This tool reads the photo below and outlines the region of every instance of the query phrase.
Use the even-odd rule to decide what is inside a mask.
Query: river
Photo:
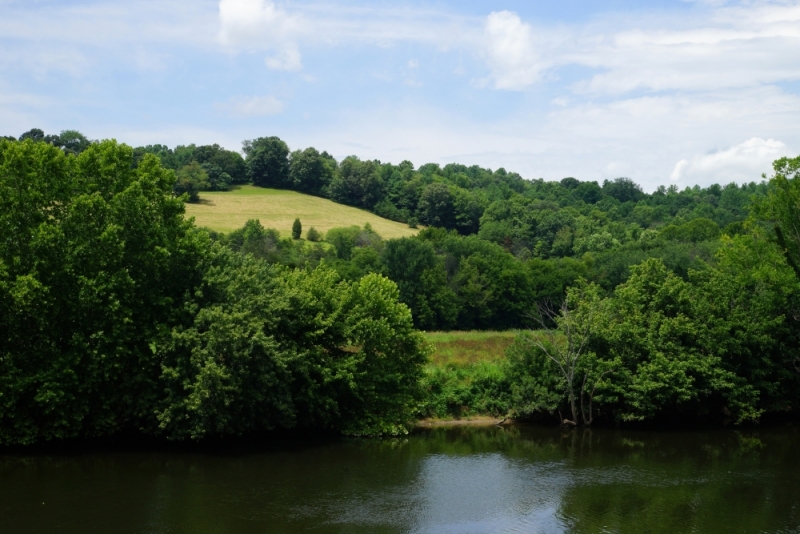
[[[629,532],[633,533],[800,532],[800,429],[786,428],[669,432],[640,432],[603,429],[581,430],[519,426],[511,427],[457,427],[420,430],[402,439],[342,440],[222,452],[100,451],[77,453],[0,454],[0,533],[31,533],[340,533]]]

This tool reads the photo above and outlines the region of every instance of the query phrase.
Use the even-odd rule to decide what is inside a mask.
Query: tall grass
[[[429,332],[425,334],[426,341],[434,346],[434,352],[431,358],[431,364],[440,368],[449,364],[463,365],[474,364],[481,362],[496,362],[503,359],[505,351],[513,342],[515,335],[514,331],[499,332],[489,331],[461,331],[457,332]]]
[[[419,416],[438,418],[459,418],[477,415],[504,415],[508,410],[508,386],[504,367],[505,361],[505,350],[514,342],[515,332],[466,331],[462,332],[429,332],[425,334],[426,340],[433,346],[434,352],[426,368],[422,384],[424,395]]]

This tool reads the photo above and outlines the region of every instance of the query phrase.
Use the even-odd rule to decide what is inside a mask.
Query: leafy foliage
[[[182,218],[182,202],[171,195],[173,175],[150,156],[132,169],[132,149],[108,141],[91,146],[77,157],[68,156],[52,145],[30,142],[0,142],[0,227],[4,235],[15,237],[3,241],[0,247],[0,331],[0,443],[31,443],[42,440],[109,434],[123,427],[147,426],[152,420],[151,406],[159,392],[157,380],[161,368],[149,345],[175,318],[175,307],[201,278],[197,268],[203,257],[203,240]]]
[[[260,138],[244,143],[243,149],[246,155],[247,176],[253,184],[265,187],[274,187],[281,188],[289,185],[289,149],[285,142],[275,136],[264,138]]]
[[[21,142],[0,139],[0,229],[8,238],[0,242],[0,433],[0,445],[27,444],[56,439],[110,435],[125,431],[159,434],[176,439],[235,434],[280,428],[313,427],[360,435],[405,432],[417,401],[418,381],[428,351],[393,283],[376,273],[353,282],[342,281],[332,268],[292,269],[263,261],[274,254],[281,263],[308,262],[311,253],[250,220],[243,230],[223,239],[196,229],[184,219],[182,198],[173,196],[174,174],[153,155],[145,155],[134,165],[134,150],[111,141],[93,144],[79,155],[70,155],[50,144],[28,140]]]

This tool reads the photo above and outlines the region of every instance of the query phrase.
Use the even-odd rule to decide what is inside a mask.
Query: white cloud
[[[304,22],[301,16],[288,14],[285,10],[279,8],[270,0],[220,0],[219,5],[220,33],[218,38],[222,44],[233,48],[258,49],[265,49],[273,52],[265,58],[265,63],[268,68],[276,70],[295,71],[302,70],[302,57],[295,39],[304,33]]]
[[[296,45],[290,43],[286,45],[274,55],[265,58],[265,64],[271,69],[275,70],[294,71],[298,71],[302,69],[302,60],[301,55]]]
[[[517,14],[509,11],[492,12],[487,18],[485,28],[486,44],[484,53],[493,78],[495,87],[502,89],[520,89],[530,85],[539,79],[541,69],[534,43],[533,31],[530,25],[523,22]]]
[[[399,7],[343,5],[332,3],[293,5],[292,9],[279,7],[273,0],[219,0],[219,42],[234,49],[255,50],[267,50],[278,53],[273,58],[298,53],[301,47],[364,44],[386,48],[398,42],[412,42],[432,44],[442,49],[461,47],[469,41],[478,39],[479,19],[454,15],[443,11]]]
[[[670,175],[670,180],[676,181],[680,179],[684,171],[688,164],[688,162],[685,158],[676,163],[675,167]]]
[[[302,24],[299,16],[291,16],[281,9],[277,8],[271,0],[219,0],[219,12],[220,28],[219,39],[224,44],[250,47],[265,41],[275,43],[298,32]]]
[[[228,111],[235,116],[244,117],[249,117],[271,115],[275,115],[281,113],[284,108],[284,104],[278,99],[270,94],[265,96],[258,96],[235,98],[225,104],[220,105],[219,107]]]
[[[741,143],[726,149],[696,156],[690,161],[683,159],[677,163],[671,177],[674,181],[684,179],[695,183],[722,183],[752,181],[769,170],[774,159],[793,154],[784,143],[778,140],[753,137]]]

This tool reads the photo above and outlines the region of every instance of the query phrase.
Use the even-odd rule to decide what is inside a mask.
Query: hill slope
[[[293,220],[299,217],[303,226],[303,235],[312,226],[322,232],[337,227],[370,224],[375,231],[385,239],[415,235],[418,231],[410,228],[405,224],[385,219],[364,210],[336,203],[330,200],[287,190],[270,189],[246,185],[224,192],[201,192],[199,204],[186,204],[187,216],[195,217],[197,226],[207,227],[220,232],[226,232],[241,228],[248,219],[258,219],[264,227],[277,229],[285,236],[290,236]]]

